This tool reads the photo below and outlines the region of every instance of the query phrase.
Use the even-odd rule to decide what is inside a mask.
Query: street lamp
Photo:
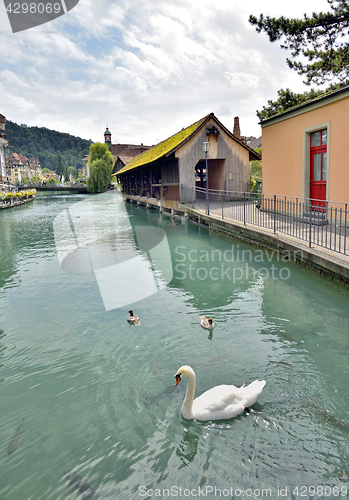
[[[205,155],[206,169],[206,189],[207,207],[207,215],[209,215],[209,199],[208,180],[208,172],[207,155],[209,151],[210,143],[208,142],[202,142],[203,146]]]

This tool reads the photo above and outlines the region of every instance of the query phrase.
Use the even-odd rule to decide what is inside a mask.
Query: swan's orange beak
[[[174,385],[176,387],[181,380],[180,374],[176,374],[178,375],[175,375],[176,381]]]

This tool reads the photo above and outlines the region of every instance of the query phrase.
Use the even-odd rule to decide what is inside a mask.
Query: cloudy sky
[[[261,131],[255,111],[277,96],[277,89],[289,87],[296,92],[306,90],[301,77],[287,67],[285,61],[286,51],[281,49],[278,42],[271,44],[265,34],[258,34],[248,22],[249,14],[300,17],[305,13],[328,10],[327,0],[315,0],[284,2],[273,0],[126,0],[80,0],[77,6],[66,14],[44,25],[13,34],[6,13],[3,0],[0,0],[0,113],[10,120],[32,126],[41,126],[101,142],[106,125],[111,129],[113,143],[142,143],[152,145],[166,138],[211,112],[229,129],[233,129],[234,117],[239,116],[242,135],[260,136]]]

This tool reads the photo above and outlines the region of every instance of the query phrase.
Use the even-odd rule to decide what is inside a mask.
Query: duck
[[[213,329],[214,327],[215,326],[211,317],[209,318],[204,317],[206,316],[200,316],[200,325],[205,329]]]
[[[233,385],[220,385],[212,388],[201,395],[194,400],[196,384],[196,376],[194,371],[190,366],[184,365],[178,369],[175,375],[176,381],[174,386],[176,387],[182,379],[188,378],[186,394],[181,410],[182,416],[186,419],[194,419],[202,421],[229,419],[244,413],[251,406],[256,402],[266,383],[265,379],[261,381],[256,380],[245,387],[245,383],[242,387],[238,388]]]
[[[130,324],[134,324],[138,326],[141,325],[140,318],[138,316],[134,315],[133,310],[131,310],[129,311],[129,315],[127,319],[127,320]]]

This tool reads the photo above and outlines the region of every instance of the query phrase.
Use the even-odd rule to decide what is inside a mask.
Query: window
[[[311,135],[311,147],[321,146],[321,132],[319,131],[317,132],[313,132]]]
[[[326,145],[327,143],[327,129],[324,130],[311,133],[311,148]]]
[[[313,168],[312,175],[312,181],[326,181],[327,177],[327,129],[322,130],[311,133],[310,137],[310,141],[312,161]]]
[[[322,145],[327,144],[327,128],[326,130],[322,130]]]
[[[323,180],[326,180],[327,178],[327,152],[323,152],[322,155],[322,176]]]
[[[310,198],[315,201],[312,203],[316,210],[320,210],[320,207],[325,207],[327,185],[326,184],[328,171],[327,164],[327,128],[310,133]]]

